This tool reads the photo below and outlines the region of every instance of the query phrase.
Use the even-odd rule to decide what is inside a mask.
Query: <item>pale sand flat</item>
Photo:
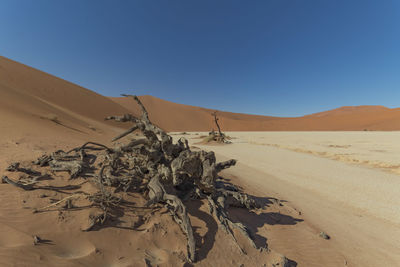
[[[396,266],[400,264],[399,181],[398,169],[400,150],[399,133],[395,132],[275,133],[227,133],[233,137],[233,145],[203,147],[217,152],[220,159],[233,157],[239,160],[239,164],[223,175],[240,184],[250,193],[263,198],[268,207],[259,213],[245,213],[234,209],[231,214],[245,222],[257,235],[257,243],[264,244],[276,252],[270,254],[270,259],[264,259],[258,251],[249,249],[249,256],[240,255],[236,245],[221,231],[207,214],[207,205],[188,204],[199,247],[199,261],[195,266],[252,266],[280,257],[280,252],[303,266]],[[6,184],[0,184],[0,231],[2,238],[0,244],[0,266],[144,266],[144,259],[162,266],[183,266],[182,251],[186,250],[185,237],[168,214],[159,214],[141,226],[141,232],[111,227],[84,234],[80,231],[89,211],[60,215],[56,212],[33,214],[31,208],[49,205],[49,199],[38,197],[42,192],[25,192]],[[90,140],[109,144],[112,137],[128,126],[104,121],[105,116],[126,113],[135,108],[119,99],[110,99],[63,80],[4,58],[0,58],[0,174],[13,161],[29,162],[41,154],[59,149],[69,149]],[[286,119],[221,112],[221,129],[250,130],[308,130],[317,128],[328,130],[361,130],[368,125],[366,129],[391,130],[400,129],[399,110],[380,107],[358,107],[354,109],[345,108],[304,117]],[[209,131],[213,126],[209,110],[176,104],[145,95],[142,99],[149,110],[151,119],[167,130],[184,131],[196,130]],[[52,242],[35,246],[29,240],[34,234]],[[128,226],[135,222],[135,218],[127,216],[122,224]],[[318,236],[321,231],[328,233],[332,238],[328,241]],[[198,135],[190,134],[184,136],[196,143]],[[55,182],[67,182],[66,177],[60,174]],[[51,198],[62,199],[61,195],[51,193]],[[157,227],[158,223],[167,230],[166,234]],[[271,197],[288,201],[279,201]]]
[[[316,149],[314,143],[329,139],[332,143],[352,145],[346,149],[356,157],[362,149],[372,150],[377,147],[394,150],[400,155],[399,133],[372,133],[366,138],[364,132],[352,133],[335,132],[329,133],[228,133],[235,138],[234,144],[222,146],[200,146],[204,149],[212,149],[222,158],[234,158],[239,160],[238,166],[229,170],[242,185],[258,193],[277,197],[289,201],[289,205],[301,212],[309,228],[297,224],[298,232],[289,230],[284,234],[289,235],[284,242],[281,235],[273,233],[269,237],[270,244],[278,246],[280,251],[296,260],[301,266],[338,266],[346,261],[349,266],[397,266],[400,262],[400,213],[400,176],[383,170],[379,167],[367,166],[330,159],[323,155],[298,152],[276,146],[266,146],[246,141],[255,140],[295,147],[302,146],[311,149]],[[329,242],[330,247],[319,246],[315,248],[316,240],[312,240],[302,231],[327,232],[332,238]],[[384,162],[390,158],[378,151],[369,156]],[[320,257],[329,258],[323,265],[315,259]],[[331,147],[324,147],[327,152]],[[389,142],[394,145],[388,147]]]

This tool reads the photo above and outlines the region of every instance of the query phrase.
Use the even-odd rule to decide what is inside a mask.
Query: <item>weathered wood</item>
[[[218,129],[219,136],[223,136],[223,132],[222,134],[221,129],[219,123],[218,124],[219,118],[217,116],[217,111],[215,111],[211,114],[214,116],[214,121]]]
[[[27,185],[15,182],[7,177],[8,176],[2,176],[2,180],[3,184],[4,182],[27,191],[32,190],[36,189],[32,186],[34,185],[29,184]]]
[[[66,201],[68,201],[74,198],[78,198],[84,193],[76,193],[78,194],[73,194],[66,197],[58,201],[44,207],[38,208],[39,209],[34,209],[34,213],[35,213],[47,210],[49,208],[54,207]]]
[[[43,155],[33,163],[41,167],[48,166],[53,171],[68,171],[70,178],[85,177],[86,181],[93,181],[98,188],[97,192],[89,194],[81,191],[72,193],[62,192],[68,194],[73,194],[57,202],[36,210],[44,211],[82,195],[91,203],[88,207],[100,209],[100,213],[89,217],[89,225],[82,230],[88,232],[96,226],[100,227],[119,214],[118,210],[122,209],[124,201],[119,191],[140,193],[149,198],[145,206],[150,209],[163,205],[167,207],[175,221],[180,227],[187,239],[187,261],[196,262],[196,249],[191,222],[184,202],[190,198],[201,199],[207,199],[210,207],[210,212],[219,223],[237,244],[242,253],[246,253],[237,242],[233,229],[237,229],[255,246],[251,233],[247,227],[239,222],[231,222],[227,209],[232,206],[250,209],[257,208],[254,199],[243,193],[233,186],[229,187],[224,185],[218,178],[219,172],[236,164],[236,159],[217,163],[214,152],[198,151],[192,151],[186,139],[182,138],[175,143],[170,135],[150,121],[148,112],[138,97],[133,95],[123,95],[134,98],[143,113],[138,118],[130,114],[126,114],[122,116],[111,116],[104,119],[122,122],[130,122],[134,124],[130,129],[115,137],[113,141],[119,140],[139,129],[145,137],[132,140],[123,144],[115,144],[112,148],[99,143],[89,142],[66,152],[59,150],[49,155]],[[41,189],[46,190],[60,190],[60,188],[48,186],[41,186],[16,182],[5,176],[2,181],[25,190]],[[9,171],[34,173],[33,170],[20,168],[18,163],[9,167]],[[219,133],[214,133],[220,140],[224,141],[225,137],[220,128],[216,112],[214,118]],[[73,189],[73,185],[61,189],[68,190]]]
[[[133,132],[139,128],[136,126],[133,127],[123,133],[112,139],[113,142],[118,140]]]
[[[148,185],[149,191],[149,195],[150,199],[147,205],[156,204],[154,203],[164,202],[168,205],[169,209],[178,225],[181,227],[182,231],[186,234],[188,241],[188,258],[191,262],[195,262],[195,242],[192,228],[190,220],[187,214],[186,208],[182,202],[177,196],[170,194],[166,193],[164,186],[160,182],[159,176],[157,175],[152,178]]]
[[[219,121],[219,118],[217,116],[217,110],[210,114],[212,115],[215,123],[217,127],[218,131],[217,133],[213,130],[209,132],[209,135],[207,139],[204,139],[208,142],[213,141],[220,143],[229,143],[231,142],[227,140],[227,136],[221,131],[221,128],[218,121]]]
[[[72,152],[78,152],[86,149],[89,150],[102,150],[104,149],[108,151],[112,151],[112,149],[102,144],[94,142],[87,142],[81,146],[70,150],[71,151],[66,152],[66,154],[70,154]],[[89,145],[94,145],[99,147],[100,148],[88,147],[88,145]]]
[[[79,160],[75,161],[65,161],[53,160],[49,162],[52,171],[67,171],[71,174],[70,175],[71,178],[75,178],[79,176],[83,171],[86,165],[83,161]]]

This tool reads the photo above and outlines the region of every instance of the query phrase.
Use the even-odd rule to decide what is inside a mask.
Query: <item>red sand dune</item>
[[[106,97],[64,80],[0,56],[0,118],[10,117],[16,122],[24,116],[29,116],[29,121],[44,124],[43,117],[55,116],[66,125],[83,131],[87,130],[88,126],[98,123],[116,126],[115,122],[104,122],[103,118],[111,114],[121,114],[131,112],[138,115],[139,109],[132,99],[117,97]],[[374,130],[400,130],[400,108],[392,109],[381,106],[358,106],[354,107],[345,107],[301,117],[287,118],[243,114],[218,111],[221,126],[224,131],[305,131]],[[208,131],[215,127],[211,114],[214,110],[174,103],[147,95],[140,97],[149,111],[151,119],[161,127],[168,131]]]
[[[152,218],[146,225],[146,232],[126,230],[112,227],[83,234],[80,229],[89,215],[87,210],[65,215],[56,212],[38,213],[32,218],[32,207],[43,207],[49,204],[48,199],[40,197],[41,192],[37,190],[27,192],[2,184],[0,194],[0,235],[0,266],[7,266],[13,263],[19,266],[81,266],[91,266],[108,265],[113,266],[144,265],[144,258],[152,259],[152,265],[175,266],[182,262],[181,255],[174,252],[186,250],[186,241],[179,228],[165,212]],[[138,115],[138,108],[131,98],[109,98],[61,79],[0,56],[0,153],[0,170],[4,170],[13,161],[27,163],[41,155],[60,149],[66,150],[76,147],[89,140],[106,144],[121,131],[122,124],[103,120],[106,116],[131,112]],[[223,112],[218,112],[223,130],[242,130],[246,131],[269,130],[400,130],[400,110],[376,106],[346,107],[297,118],[282,118]],[[336,266],[345,259],[340,250],[336,250],[335,236],[330,243],[317,236],[315,225],[307,222],[292,225],[264,224],[265,217],[246,217],[247,223],[256,229],[261,242],[268,242],[268,249],[283,248],[300,264],[304,262],[304,266]],[[198,266],[241,265],[244,257],[237,249],[230,237],[220,231],[207,216],[207,203],[199,207],[191,207],[191,219],[199,239],[205,244],[199,250],[202,258]],[[208,131],[214,127],[211,115],[212,110],[173,103],[149,96],[140,96],[154,122],[169,131]],[[252,179],[256,177],[273,181],[275,177],[243,165],[238,174],[246,184],[239,184],[245,188],[252,186],[265,193]],[[300,212],[286,202],[283,206],[279,201],[268,207],[268,213],[275,222],[274,213],[290,218],[301,218]],[[250,248],[245,262],[254,267],[263,255],[257,250]],[[37,235],[53,241],[55,245],[33,246],[32,235]],[[348,224],[346,211],[346,219],[335,223],[340,230]],[[53,181],[42,181],[59,183],[66,182],[67,177],[60,175]],[[354,254],[353,246],[340,248],[350,255]],[[49,197],[60,200],[63,196],[56,192]],[[269,254],[270,261],[280,257],[279,253]],[[167,229],[165,237],[157,233],[163,228]],[[125,220],[127,225],[136,221]],[[229,178],[236,179],[234,174]]]
[[[82,232],[94,210],[89,207],[67,212],[54,210],[47,212],[32,213],[34,207],[46,207],[55,199],[62,200],[67,194],[61,190],[39,190],[26,191],[0,182],[0,266],[181,266],[185,265],[186,238],[166,210],[152,215],[149,219],[145,219],[148,215],[123,215],[117,227],[108,226],[98,231]],[[115,122],[103,120],[106,115],[129,113],[127,109],[105,97],[63,80],[4,58],[0,58],[0,177],[7,175],[11,179],[16,180],[27,176],[23,174],[4,171],[12,162],[18,161],[23,165],[30,166],[32,161],[41,155],[61,149],[65,151],[81,145],[88,140],[108,144],[121,130]],[[192,206],[191,222],[196,231],[197,245],[204,241],[203,245],[198,251],[198,262],[195,266],[238,265],[245,260],[246,264],[253,266],[260,262],[272,263],[281,260],[282,255],[272,250],[262,254],[245,242],[247,256],[246,260],[229,236],[218,230],[217,224],[207,212],[209,207],[204,203],[198,203]],[[81,185],[89,190],[96,190],[94,185],[86,179],[80,178],[69,180],[65,173],[51,173],[51,177],[40,181],[45,186]],[[286,212],[276,205],[276,209],[269,208],[269,212],[297,216],[293,211]],[[48,241],[43,244],[34,245],[33,239],[34,234]],[[134,203],[141,205],[136,196],[132,196]],[[143,228],[134,230],[137,221]],[[69,196],[76,195],[70,191]],[[49,170],[43,170],[47,175]]]
[[[354,106],[352,107],[343,107],[332,110],[300,117],[288,118],[253,115],[235,113],[218,111],[218,115],[222,129],[226,131],[337,131],[380,130],[388,131],[396,130],[400,130],[400,108],[391,109],[381,106]],[[161,127],[169,131],[207,131],[216,128],[211,114],[214,110],[174,103],[151,96],[146,96],[140,97],[149,111],[151,119]],[[111,97],[112,100],[129,110],[135,114],[139,114],[139,110],[132,99],[121,97]]]

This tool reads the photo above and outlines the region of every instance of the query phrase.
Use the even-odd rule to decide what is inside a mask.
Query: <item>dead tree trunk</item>
[[[218,133],[217,133],[213,130],[209,133],[209,137],[205,140],[207,140],[207,142],[214,141],[220,143],[230,143],[230,141],[228,141],[226,136],[221,130],[221,128],[219,124],[219,119],[217,116],[217,111],[214,112],[210,114],[214,117],[213,118],[218,130]]]
[[[217,116],[217,111],[216,111],[211,114],[214,116],[214,120],[217,127],[218,128],[219,136],[223,136],[223,132],[222,134],[218,121],[219,121],[219,118]]]
[[[121,207],[123,200],[121,196],[117,194],[118,190],[136,192],[148,197],[147,207],[154,207],[161,204],[168,208],[176,222],[187,237],[187,261],[196,262],[196,249],[192,226],[184,201],[189,197],[207,200],[210,206],[210,212],[227,232],[237,241],[232,229],[237,228],[247,237],[254,246],[251,233],[243,224],[230,221],[227,209],[229,205],[251,209],[257,207],[254,199],[232,187],[225,187],[217,181],[219,172],[236,164],[236,160],[229,160],[217,164],[214,152],[198,151],[192,151],[186,139],[182,138],[174,143],[171,136],[151,122],[147,111],[138,97],[130,95],[123,95],[133,98],[143,111],[141,117],[137,118],[129,114],[107,117],[106,120],[135,123],[130,129],[115,137],[113,141],[121,139],[136,130],[143,132],[144,138],[132,140],[126,144],[109,147],[101,144],[90,142],[66,152],[60,150],[50,154],[41,156],[35,163],[39,168],[47,166],[54,171],[67,171],[71,178],[82,177],[93,180],[98,187],[98,192],[90,194],[79,190],[91,203],[90,207],[96,207],[101,210],[101,214],[90,217],[91,224],[83,230],[89,231],[95,227],[105,224],[109,218],[118,216],[115,211]],[[23,184],[3,177],[2,181],[26,190],[32,190],[37,188],[52,190],[50,186],[44,187]],[[216,113],[213,112],[214,120],[218,128],[219,136],[224,140],[225,136],[221,131]],[[22,171],[27,170],[13,165],[9,171]],[[239,246],[240,251],[245,253],[244,249]]]

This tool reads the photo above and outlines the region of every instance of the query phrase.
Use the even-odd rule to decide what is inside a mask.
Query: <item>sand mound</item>
[[[27,119],[34,120],[51,116],[56,116],[65,127],[86,132],[100,127],[98,123],[104,124],[103,118],[111,114],[122,114],[130,112],[135,115],[139,115],[139,107],[130,99],[115,97],[107,98],[87,89],[3,57],[0,57],[0,112],[1,117],[13,116],[12,120],[18,120],[17,116],[22,117],[20,121]],[[279,131],[346,130],[400,130],[400,108],[392,109],[381,106],[357,106],[355,107],[345,107],[309,115],[303,117],[285,118],[243,114],[219,111],[220,124],[223,131]],[[216,127],[211,116],[214,110],[175,103],[146,95],[139,98],[148,107],[150,118],[155,124],[168,131],[209,131]]]
[[[147,95],[138,97],[148,109],[150,118],[155,124],[168,131],[209,131],[216,128],[212,114],[216,110],[207,109],[188,105],[178,104],[151,96]],[[277,118],[265,116],[251,115],[219,111],[218,112],[218,117],[221,118],[220,123],[223,131],[231,131],[236,130],[241,131],[246,130],[262,130],[263,126],[266,122],[276,120]],[[135,104],[133,100],[120,97],[111,97],[109,98],[129,110],[135,115],[139,114],[139,109]]]
[[[391,109],[381,106],[355,106],[353,107],[345,107],[301,117],[287,118],[242,114],[218,111],[221,127],[223,131],[348,131],[379,130],[400,130],[400,108],[395,109]],[[214,110],[179,104],[167,101],[151,96],[141,96],[140,99],[148,108],[150,117],[157,125],[168,131],[209,131],[215,128],[212,114]],[[109,98],[129,110],[134,114],[138,114],[139,109],[131,99],[116,97]]]
[[[81,233],[82,221],[90,215],[88,210],[78,210],[68,213],[57,210],[33,214],[33,208],[46,206],[65,197],[64,193],[39,190],[26,192],[6,184],[0,184],[0,266],[145,266],[146,262],[153,265],[168,266],[181,266],[185,264],[181,252],[186,250],[186,238],[165,209],[144,223],[140,217],[134,218],[122,214],[119,224],[88,233]],[[19,161],[27,165],[41,154],[51,152],[59,148],[68,150],[89,140],[107,144],[124,126],[102,120],[107,116],[131,112],[138,115],[139,109],[130,99],[114,98],[110,99],[63,80],[7,59],[0,56],[0,152],[0,175],[4,174],[3,170],[13,161]],[[222,131],[240,130],[400,130],[400,110],[381,107],[365,106],[361,107],[348,107],[298,118],[280,118],[223,112],[219,112]],[[245,222],[254,233],[257,246],[272,244],[268,249],[277,245],[291,252],[295,261],[299,257],[310,266],[318,266],[322,260],[333,261],[317,251],[325,243],[325,251],[333,251],[336,235],[329,241],[319,239],[312,226],[305,229],[306,234],[295,230],[305,228],[306,222],[302,222],[301,215],[296,209],[260,194],[260,198],[266,203],[265,210],[244,213],[233,210],[232,215],[239,221]],[[189,216],[193,226],[199,260],[196,266],[256,266],[261,262],[283,261],[281,255],[272,251],[266,259],[258,250],[246,247],[246,240],[237,240],[250,253],[241,255],[238,247],[219,227],[210,215],[206,202],[191,202],[187,204]],[[149,110],[151,120],[166,130],[183,131],[208,131],[215,127],[211,114],[213,110],[177,104],[148,96],[139,97]],[[54,179],[42,180],[43,185],[61,186],[67,183],[77,183],[82,181],[69,181],[67,175],[48,173]],[[251,185],[253,168],[249,168],[240,174],[246,176]],[[33,242],[33,235],[39,236],[47,242],[35,246]],[[297,248],[308,248],[301,252],[290,249],[293,242],[303,244]],[[9,177],[16,181],[27,177],[16,175]],[[334,263],[343,263],[343,257],[334,258]],[[136,231],[132,231],[132,225],[140,225]],[[92,185],[87,182],[84,187],[89,190]],[[132,202],[139,200],[132,195]]]
[[[13,61],[0,56],[0,87],[2,91],[13,91],[13,94],[24,98],[25,105],[31,101],[36,108],[43,106],[52,107],[67,112],[71,112],[89,118],[102,121],[104,117],[112,113],[124,113],[126,110],[108,99],[92,91],[43,72]],[[11,99],[1,97],[1,104],[9,103],[5,107],[10,108],[11,105],[15,109],[21,110],[25,112],[31,110],[31,106],[19,105],[19,102],[10,101]]]

